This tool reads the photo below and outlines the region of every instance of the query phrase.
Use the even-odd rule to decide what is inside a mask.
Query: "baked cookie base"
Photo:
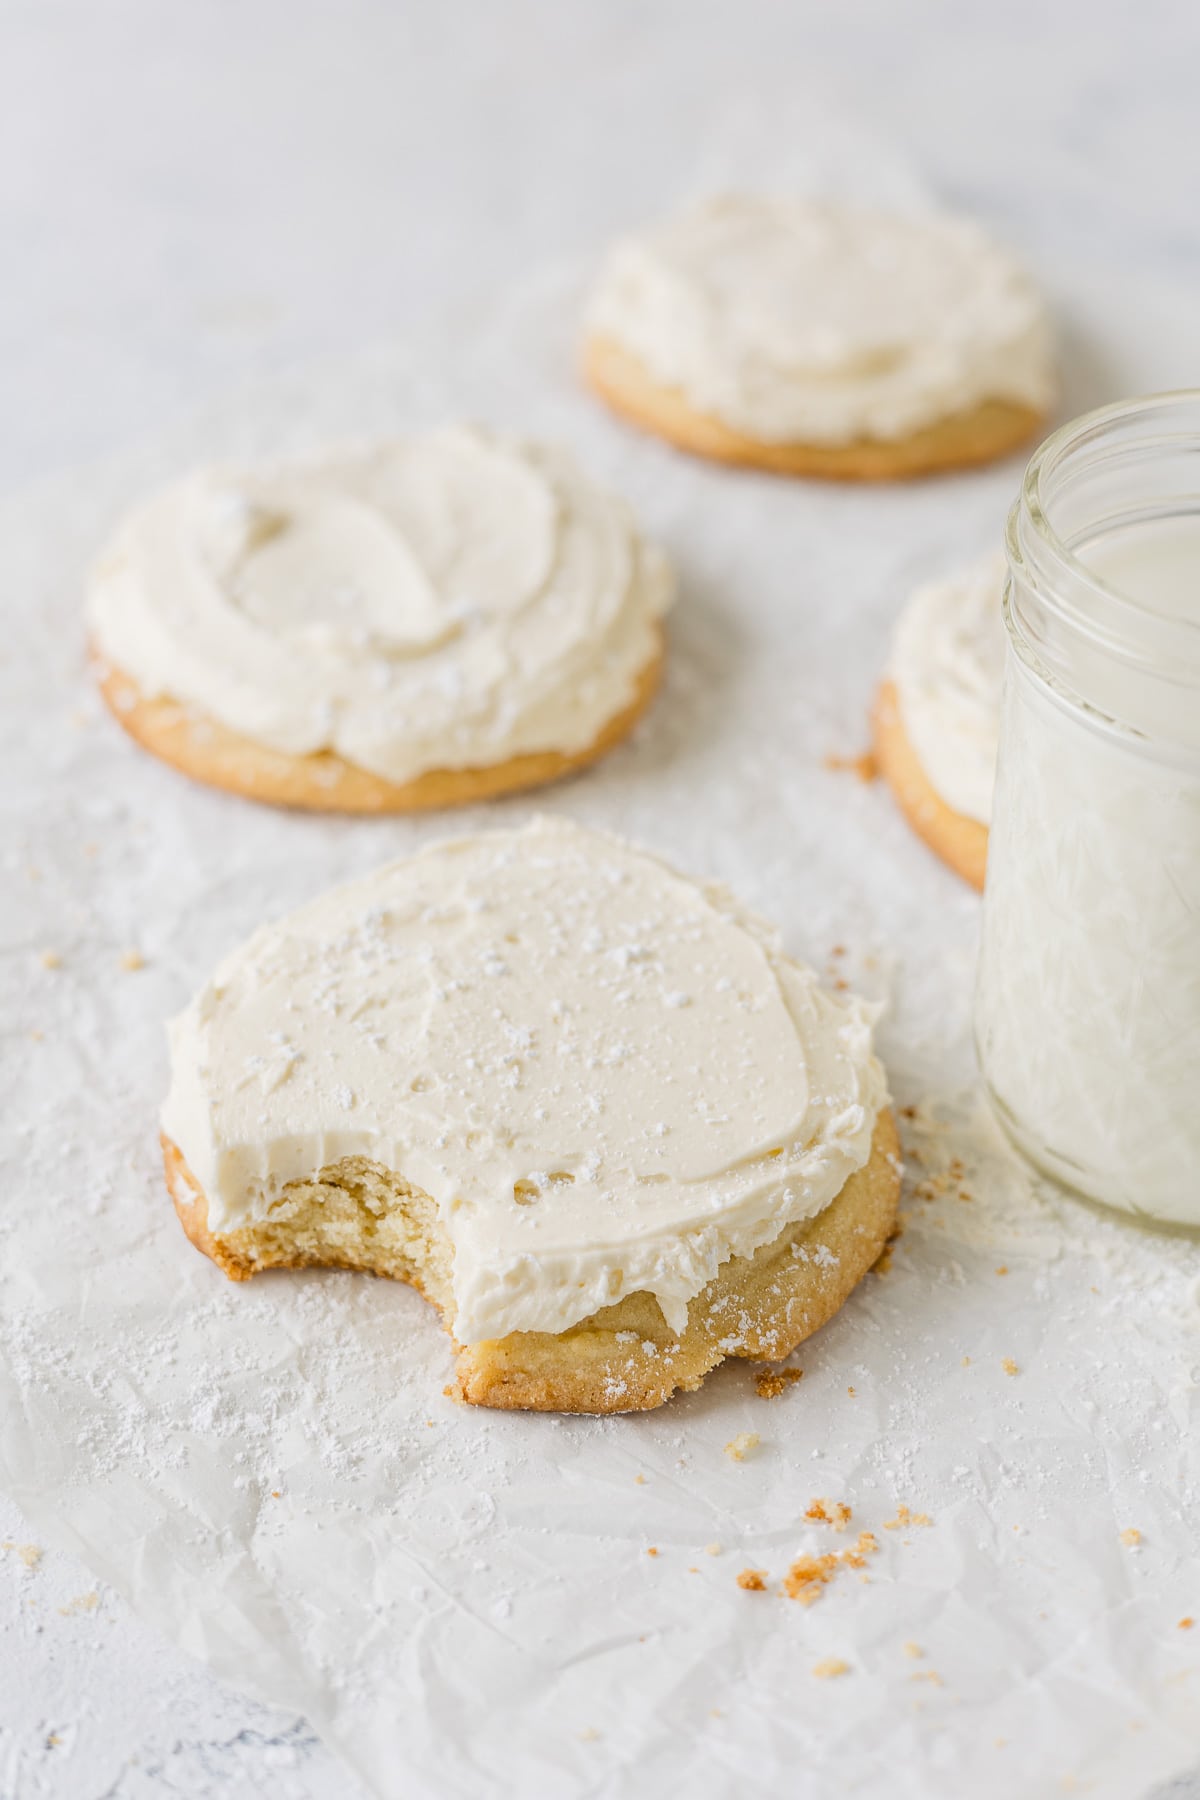
[[[819,1216],[791,1226],[750,1256],[731,1258],[689,1305],[687,1326],[679,1337],[668,1328],[656,1300],[648,1293],[635,1293],[560,1334],[517,1332],[501,1339],[455,1347],[455,1375],[446,1392],[467,1403],[497,1408],[596,1414],[646,1410],[659,1406],[678,1390],[696,1390],[707,1373],[728,1356],[758,1360],[782,1359],[831,1318],[882,1252],[894,1229],[900,1190],[899,1144],[893,1117],[886,1109],[877,1118],[870,1158]],[[446,1315],[444,1273],[395,1262],[382,1268],[367,1234],[360,1249],[301,1256],[251,1227],[219,1237],[209,1231],[207,1200],[175,1144],[164,1136],[163,1149],[167,1184],[187,1237],[233,1279],[242,1280],[268,1267],[338,1266],[391,1274],[408,1281]]]
[[[986,825],[949,807],[932,785],[904,728],[895,684],[885,680],[878,690],[872,718],[875,759],[912,828],[943,861],[980,892],[984,886],[989,832]]]
[[[98,660],[100,692],[123,730],[145,749],[174,768],[207,785],[272,805],[316,811],[370,814],[416,812],[468,804],[559,780],[591,764],[625,737],[645,711],[660,684],[665,646],[664,635],[659,627],[657,650],[638,676],[634,696],[585,749],[571,753],[544,751],[523,754],[489,766],[428,771],[408,782],[395,783],[349,763],[332,751],[297,756],[275,751],[233,731],[193,707],[166,698],[146,698],[127,674]]]
[[[711,416],[696,412],[680,391],[658,386],[637,358],[610,339],[594,337],[585,342],[583,360],[586,382],[612,409],[635,424],[686,451],[726,463],[783,474],[849,481],[887,481],[968,467],[1000,458],[1030,438],[1043,423],[1044,415],[1030,407],[1007,400],[990,400],[895,440],[862,438],[845,444],[764,443],[744,435]]]

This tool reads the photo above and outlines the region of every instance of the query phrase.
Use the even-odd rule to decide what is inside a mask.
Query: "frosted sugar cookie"
[[[663,652],[661,620],[672,598],[673,580],[663,555],[640,538],[623,503],[593,486],[564,454],[463,429],[447,430],[275,467],[203,470],[154,496],[128,518],[92,574],[87,613],[105,697],[124,728],[153,753],[198,779],[257,799],[313,809],[386,812],[451,805],[549,781],[591,761],[627,733],[655,691]]]
[[[826,1322],[879,1255],[895,1222],[900,1167],[883,1072],[872,1052],[872,1008],[821,990],[813,973],[784,954],[773,931],[720,888],[696,883],[620,839],[553,818],[526,827],[441,842],[263,928],[229,958],[171,1027],[172,1080],[161,1123],[168,1184],[187,1236],[236,1280],[273,1266],[336,1265],[410,1281],[436,1306],[456,1345],[455,1393],[465,1401],[499,1407],[610,1413],[651,1407],[698,1383],[725,1356],[777,1359]]]
[[[983,888],[999,727],[999,711],[1006,649],[1001,604],[1006,563],[998,553],[948,581],[923,587],[913,595],[896,628],[889,670],[877,694],[874,721],[876,759],[910,823],[938,855],[976,888]]]
[[[1004,454],[1037,431],[1054,397],[1051,342],[1045,307],[1024,271],[976,227],[955,217],[894,215],[808,200],[729,195],[619,243],[607,259],[587,313],[583,364],[590,384],[615,410],[684,449],[721,460],[790,474],[852,479],[889,479],[980,463]]]

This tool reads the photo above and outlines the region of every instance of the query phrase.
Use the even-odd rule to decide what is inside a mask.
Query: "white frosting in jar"
[[[714,200],[618,244],[607,260],[586,317],[589,334],[613,341],[635,356],[656,384],[681,391],[692,407],[761,442],[845,443],[861,438],[896,439],[988,400],[1007,400],[1045,411],[1053,398],[1052,345],[1046,310],[1030,279],[1011,257],[969,222],[940,216],[902,216],[795,198],[737,195]]]
[[[895,628],[889,670],[905,732],[932,786],[953,810],[986,825],[990,821],[1006,650],[1001,604],[1006,568],[1003,553],[994,554],[944,582],[926,585],[914,593]]]
[[[886,1081],[872,1050],[872,1007],[823,992],[814,973],[782,953],[776,934],[719,887],[696,883],[618,838],[549,817],[522,829],[448,840],[331,893],[257,933],[228,959],[171,1027],[172,1081],[162,1120],[207,1196],[209,1225],[218,1235],[263,1218],[281,1187],[351,1155],[374,1160],[431,1195],[453,1247],[454,1335],[468,1343],[524,1330],[560,1331],[632,1291],[653,1292],[673,1330],[683,1329],[687,1304],[729,1256],[749,1254],[792,1222],[819,1214],[867,1160]]]
[[[433,769],[483,767],[534,751],[581,752],[634,699],[639,677],[659,651],[658,621],[671,602],[674,580],[662,554],[640,540],[625,505],[584,478],[566,454],[453,427],[425,435],[261,469],[205,469],[152,497],[128,518],[92,574],[88,612],[95,647],[146,695],[184,702],[260,744],[297,756],[326,749],[386,779],[402,783]]]

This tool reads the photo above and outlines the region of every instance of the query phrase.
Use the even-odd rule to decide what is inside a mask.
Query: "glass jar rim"
[[[1105,580],[1076,554],[1053,523],[1054,499],[1047,491],[1056,475],[1065,481],[1072,469],[1093,466],[1117,450],[1191,452],[1200,464],[1200,388],[1172,390],[1118,401],[1082,414],[1062,425],[1038,446],[1027,466],[1006,527],[1006,545],[1011,579],[1022,576],[1060,621],[1096,648],[1137,669],[1171,676],[1177,683],[1200,685],[1200,617],[1190,619],[1152,605]],[[1011,592],[1006,590],[1005,615],[1011,632],[1022,637]],[[1179,429],[1180,416],[1190,417],[1190,428]],[[1195,512],[1200,517],[1200,483],[1198,479]]]

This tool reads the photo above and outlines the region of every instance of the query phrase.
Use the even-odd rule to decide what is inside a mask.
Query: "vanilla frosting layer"
[[[146,695],[182,701],[259,743],[292,755],[333,749],[350,763],[399,783],[435,769],[491,766],[530,751],[582,752],[634,698],[639,677],[659,652],[658,620],[672,599],[673,578],[662,554],[640,540],[624,504],[587,481],[566,454],[453,428],[302,462],[255,469],[204,469],[158,494],[128,518],[93,573],[88,607],[94,645]]]
[[[692,407],[759,441],[843,444],[861,438],[896,439],[988,400],[1007,400],[1044,410],[1053,398],[1051,335],[1044,306],[1023,269],[968,221],[938,216],[900,216],[801,199],[727,195],[617,244],[604,267],[586,319],[590,334],[614,341],[635,356],[658,385],[680,390]]]
[[[991,817],[1006,646],[1002,615],[1002,595],[1006,572],[1005,558],[998,552],[951,579],[917,589],[901,616],[894,635],[890,668],[905,732],[932,786],[953,810],[988,825]]]
[[[161,1120],[207,1195],[209,1224],[218,1235],[262,1219],[283,1185],[352,1155],[370,1158],[431,1195],[453,1246],[454,1335],[468,1343],[523,1330],[558,1332],[633,1291],[653,1292],[673,1330],[684,1328],[687,1304],[729,1256],[749,1254],[792,1222],[819,1214],[870,1156],[874,1120],[886,1099],[884,1075],[871,1050],[873,1009],[822,991],[813,972],[783,954],[775,933],[719,887],[696,883],[620,839],[549,817],[521,829],[449,840],[330,893],[256,934],[230,957],[171,1027],[172,1082]]]

